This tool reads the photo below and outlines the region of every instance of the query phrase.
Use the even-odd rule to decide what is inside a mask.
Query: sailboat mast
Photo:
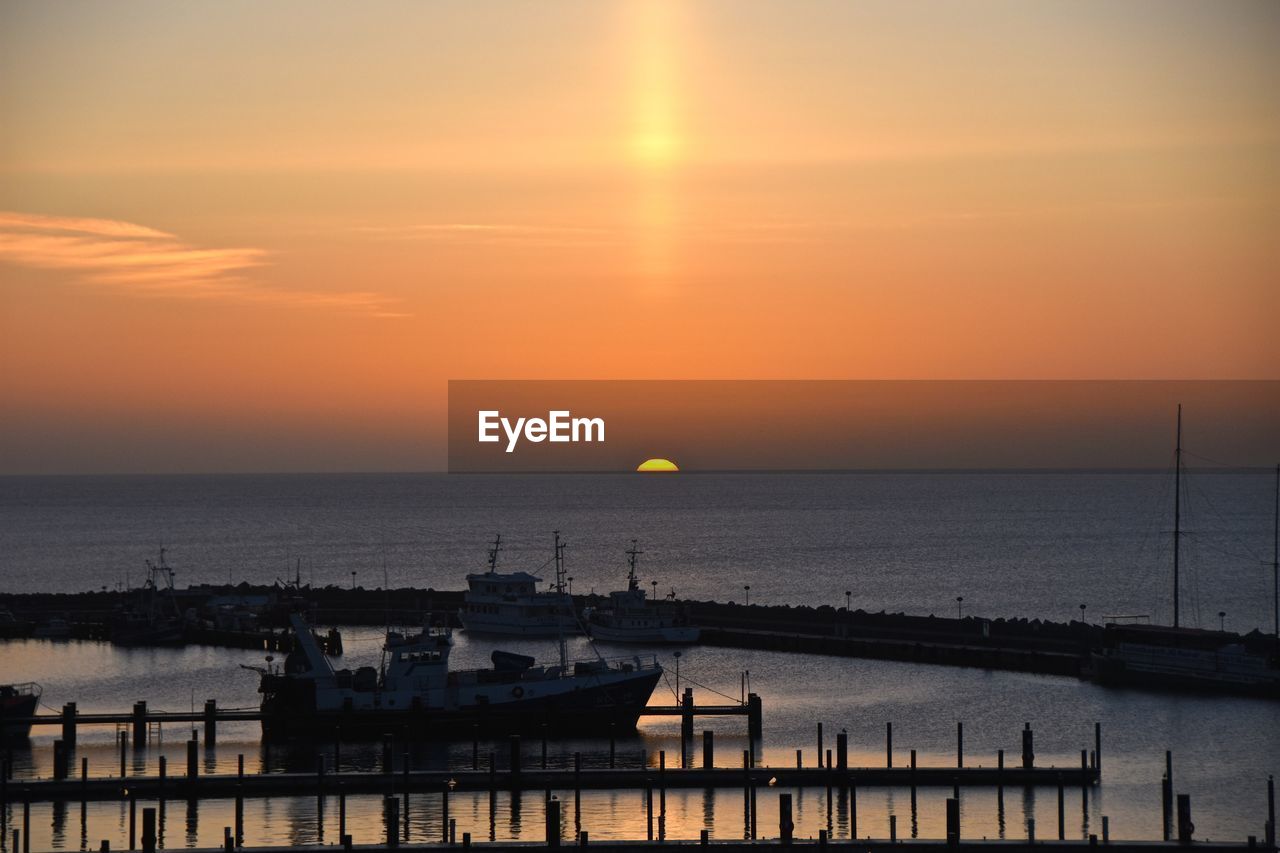
[[[1180,484],[1181,462],[1181,422],[1182,406],[1178,403],[1177,412],[1177,421],[1175,459],[1175,508],[1173,538],[1173,624],[1175,628],[1179,627],[1179,551],[1180,529]]]

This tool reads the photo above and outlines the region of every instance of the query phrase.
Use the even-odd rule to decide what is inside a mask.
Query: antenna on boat
[[[628,590],[633,592],[638,589],[638,579],[636,573],[637,557],[644,552],[637,547],[638,543],[636,539],[632,539],[630,548],[625,552],[628,557],[629,572],[628,577]]]
[[[489,573],[495,573],[498,554],[502,549],[500,545],[501,537],[500,533],[495,535],[495,539],[493,545],[489,550]]]
[[[1179,551],[1180,529],[1180,484],[1182,447],[1181,446],[1182,422],[1182,405],[1178,403],[1177,410],[1176,445],[1175,452],[1175,508],[1173,538],[1173,628],[1179,628]]]

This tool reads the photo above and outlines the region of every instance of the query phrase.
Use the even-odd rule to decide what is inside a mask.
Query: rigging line
[[[1187,478],[1193,485],[1196,491],[1217,517],[1219,521],[1223,524],[1224,528],[1230,529],[1230,523],[1209,497],[1208,495],[1200,485],[1198,478]],[[1250,553],[1253,559],[1261,561],[1261,556],[1252,549],[1249,545],[1242,540],[1236,539],[1237,543]],[[1224,530],[1223,537],[1229,535]]]
[[[682,675],[682,679],[686,679],[692,684],[731,701],[736,704],[740,703],[739,697],[731,696],[717,690],[686,676]]]
[[[1184,447],[1182,453],[1192,456],[1201,461],[1205,462],[1223,469],[1246,470],[1265,470],[1264,466],[1235,464],[1225,462],[1201,455]]]

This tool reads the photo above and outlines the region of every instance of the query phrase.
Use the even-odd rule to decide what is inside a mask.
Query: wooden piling
[[[198,742],[194,737],[187,741],[187,782],[189,786],[194,786],[198,780],[199,775],[198,756]]]
[[[74,702],[64,703],[62,710],[62,740],[69,746],[74,746],[76,742],[77,732],[77,704]]]
[[[891,843],[896,843],[897,839],[897,816],[894,814],[889,814],[889,839]]]
[[[710,769],[714,767],[714,734],[712,730],[703,730],[702,765],[704,769]]]
[[[893,768],[893,739],[892,724],[891,721],[886,723],[886,768]]]
[[[383,801],[384,807],[384,817],[385,843],[386,847],[396,849],[399,845],[399,800],[394,796],[385,796]]]
[[[156,809],[153,807],[143,808],[142,829],[142,847],[143,853],[155,853],[157,845],[156,824]]]
[[[848,741],[847,731],[842,729],[837,735],[837,748],[836,758],[837,764],[836,768],[838,772],[845,773],[848,769]]]
[[[1060,780],[1057,789],[1058,819],[1058,840],[1065,840],[1065,801],[1064,786]]]
[[[1025,722],[1022,734],[1022,765],[1024,769],[1030,769],[1034,767],[1034,750],[1033,733],[1030,722]]]
[[[206,747],[211,747],[216,745],[217,730],[217,704],[215,699],[206,699],[204,706],[204,736]]]
[[[1180,794],[1176,797],[1177,817],[1177,840],[1180,845],[1189,845],[1192,841],[1194,826],[1191,817],[1190,795]]]
[[[553,796],[546,804],[545,825],[545,839],[547,847],[558,848],[561,842],[560,819],[560,801]]]
[[[791,845],[794,827],[792,797],[791,793],[779,793],[779,836],[782,845]]]
[[[754,742],[762,739],[763,730],[762,723],[762,701],[759,695],[754,693],[749,693],[747,697],[748,713],[748,736],[750,741]]]
[[[953,797],[946,800],[946,841],[949,846],[958,846],[960,842],[960,802],[958,798]]]
[[[134,702],[132,718],[132,729],[133,739],[136,747],[140,748],[145,744],[147,736],[147,703],[143,701]]]
[[[964,765],[963,723],[957,720],[957,767],[961,769]]]
[[[120,778],[125,778],[127,774],[127,768],[126,755],[128,740],[128,734],[126,730],[119,732],[119,762]]]
[[[66,778],[67,774],[67,756],[64,741],[59,739],[53,741],[53,778],[56,780],[62,780]]]
[[[823,723],[819,722],[817,724],[817,765],[820,769],[824,766],[823,761],[824,744],[823,735]]]

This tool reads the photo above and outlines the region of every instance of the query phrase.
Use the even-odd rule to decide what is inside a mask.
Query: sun
[[[635,470],[639,472],[676,472],[680,470],[674,462],[661,458],[650,458],[639,465]]]

